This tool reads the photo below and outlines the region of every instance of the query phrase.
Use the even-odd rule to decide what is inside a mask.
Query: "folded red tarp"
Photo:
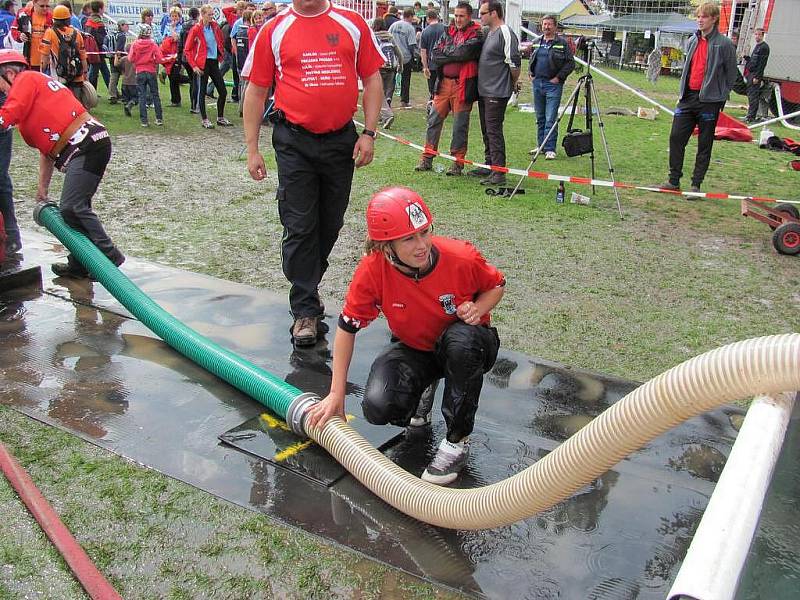
[[[715,140],[721,139],[734,141],[753,142],[753,135],[751,130],[742,122],[722,112],[719,116],[715,131]],[[698,130],[696,127],[693,134],[698,136]]]

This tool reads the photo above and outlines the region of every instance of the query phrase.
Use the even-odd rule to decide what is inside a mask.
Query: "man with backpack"
[[[402,54],[403,67],[401,73],[401,103],[404,108],[410,108],[410,87],[412,71],[412,64],[414,57],[418,54],[417,43],[416,30],[413,24],[414,12],[413,8],[406,8],[403,13],[403,19],[392,24],[388,30],[393,36]]]
[[[105,7],[103,0],[93,0],[90,4],[91,14],[84,24],[85,42],[89,67],[88,80],[96,89],[98,84],[98,75],[102,74],[103,79],[110,94],[110,74],[103,52],[107,35],[107,30],[102,18]]]
[[[54,8],[53,12],[54,26],[46,31],[41,42],[41,64],[45,70],[49,67],[50,74],[60,82],[70,89],[75,97],[82,102],[83,83],[86,79],[87,63],[83,36],[71,24],[71,12],[66,6],[60,5]]]
[[[403,58],[402,53],[393,36],[387,29],[385,22],[382,18],[375,18],[372,27],[382,54],[385,59],[385,63],[380,69],[384,94],[384,102],[381,108],[380,117],[381,124],[384,129],[388,129],[394,121],[394,114],[391,108],[391,102],[396,88],[396,75],[403,70]]]

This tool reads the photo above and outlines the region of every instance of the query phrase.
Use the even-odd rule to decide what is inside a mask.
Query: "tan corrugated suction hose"
[[[613,405],[544,458],[525,470],[501,482],[475,489],[450,489],[426,483],[395,465],[340,419],[331,420],[322,431],[311,429],[306,433],[325,448],[363,484],[395,508],[418,519],[438,526],[457,529],[482,529],[503,526],[534,515],[556,504],[605,472],[622,459],[660,434],[689,418],[725,403],[748,398],[760,393],[769,394],[800,389],[800,333],[750,339],[719,348],[684,362],[641,386]]]

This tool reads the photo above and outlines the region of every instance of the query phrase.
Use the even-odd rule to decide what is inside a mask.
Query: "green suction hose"
[[[290,405],[299,398],[312,398],[286,382],[213,342],[179,321],[146,295],[135,285],[101,252],[82,234],[65,223],[56,205],[52,203],[45,203],[38,206],[34,213],[35,220],[54,234],[105,288],[140,321],[175,350],[262,404],[281,417],[286,418]]]
[[[721,404],[759,394],[771,394],[800,389],[800,334],[794,333],[751,339],[721,347],[684,362],[632,391],[539,461],[508,479],[476,489],[453,489],[424,482],[389,460],[339,417],[331,419],[323,429],[304,428],[303,417],[306,408],[319,399],[312,394],[303,394],[283,381],[227,351],[176,320],[142,292],[85,237],[65,224],[54,204],[40,206],[33,215],[38,223],[47,227],[126,308],[174,349],[284,417],[295,433],[313,438],[373,493],[402,512],[429,524],[458,529],[482,529],[507,525],[532,516],[565,499],[650,440],[687,419]]]

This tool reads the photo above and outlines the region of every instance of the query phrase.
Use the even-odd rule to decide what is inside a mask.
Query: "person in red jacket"
[[[41,62],[40,45],[45,31],[53,26],[53,19],[49,0],[35,0],[26,5],[18,14],[11,26],[10,32],[13,39],[18,42],[23,43],[23,53],[31,69],[41,70]]]
[[[220,27],[214,20],[213,8],[209,5],[204,5],[200,10],[200,21],[191,28],[187,37],[184,50],[186,60],[194,72],[194,76],[200,80],[199,93],[207,89],[208,79],[212,81],[217,93],[217,125],[224,126],[232,126],[231,122],[223,116],[227,95],[225,84],[220,72],[219,63],[224,57],[224,40]],[[208,118],[204,98],[198,98],[198,104],[204,128],[210,129],[215,127]]]
[[[39,181],[36,198],[40,202],[48,202],[48,191],[54,167],[65,173],[59,206],[61,214],[68,225],[81,232],[118,267],[126,260],[105,231],[97,215],[93,212],[91,202],[103,176],[111,155],[111,142],[106,128],[88,113],[83,106],[64,85],[39,72],[28,69],[27,61],[23,55],[13,50],[3,49],[0,53],[0,91],[8,97],[0,110],[0,127],[8,129],[16,125],[26,143],[40,151]],[[70,254],[66,264],[58,263],[52,265],[53,272],[59,276],[84,278],[91,276],[83,265]]]
[[[421,402],[424,393],[432,401],[432,393],[426,393],[441,378],[445,378],[442,411],[448,430],[434,458],[422,474],[422,479],[440,485],[452,483],[466,464],[469,452],[468,437],[472,431],[484,375],[494,364],[500,346],[497,332],[490,324],[490,312],[503,296],[505,282],[504,275],[467,242],[432,235],[433,218],[423,199],[413,190],[403,187],[392,187],[377,192],[370,200],[366,213],[368,236],[366,252],[353,275],[339,320],[334,345],[330,394],[306,411],[307,425],[321,427],[332,417],[344,418],[345,388],[357,332],[367,326],[382,312],[396,341],[390,344],[374,361],[364,389],[362,408],[368,423],[423,427],[429,423],[431,402]]]
[[[152,39],[152,27],[146,23],[139,26],[138,38],[132,45],[128,54],[128,59],[135,67],[139,101],[139,109],[141,124],[144,128],[149,126],[146,103],[150,100],[154,106],[157,126],[163,126],[163,115],[156,74],[158,65],[164,62],[160,48]]]

